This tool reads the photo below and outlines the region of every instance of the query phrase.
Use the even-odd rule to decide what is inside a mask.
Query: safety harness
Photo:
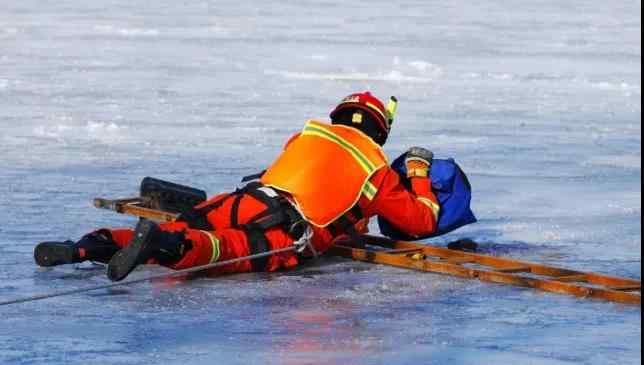
[[[234,199],[231,210],[231,228],[242,230],[246,234],[249,244],[250,254],[255,255],[270,251],[269,241],[264,233],[271,228],[280,227],[292,237],[296,242],[300,242],[302,237],[307,233],[308,225],[296,208],[284,197],[272,189],[264,186],[257,181],[253,181],[225,197],[213,203],[201,208],[192,210],[182,214],[179,220],[186,222],[191,228],[210,231],[217,229],[206,219],[210,212],[219,208],[230,199]],[[256,215],[244,224],[239,224],[239,208],[244,195],[249,195],[265,205],[266,209]],[[269,257],[262,257],[251,261],[253,271],[266,271],[268,265]],[[250,181],[246,177],[243,182]]]

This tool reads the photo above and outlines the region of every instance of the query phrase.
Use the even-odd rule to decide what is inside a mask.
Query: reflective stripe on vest
[[[305,128],[301,135],[308,135],[321,137],[338,144],[343,148],[348,151],[369,175],[373,175],[375,171],[375,166],[360,150],[344,139],[336,134],[327,130],[322,127],[310,122]],[[373,200],[378,190],[371,182],[367,180],[362,188],[362,192],[368,200]]]
[[[372,201],[379,190],[369,180],[376,172],[387,165],[387,160],[381,147],[360,131],[350,127],[338,125],[330,125],[314,121],[309,121],[301,134],[290,141],[282,154],[265,173],[261,180],[262,184],[289,193],[293,198],[302,215],[311,223],[319,227],[326,227],[355,206],[362,195]]]

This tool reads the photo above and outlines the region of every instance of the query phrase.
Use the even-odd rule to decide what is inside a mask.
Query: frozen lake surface
[[[433,242],[438,245],[466,236],[481,241],[484,252],[640,279],[641,275],[641,1],[454,1],[446,2],[411,0],[388,1],[160,1],[0,0],[0,233],[0,300],[106,282],[103,269],[88,265],[42,270],[35,267],[32,257],[33,245],[42,240],[76,238],[98,226],[132,226],[135,220],[95,210],[90,204],[94,196],[125,197],[136,193],[141,177],[154,176],[203,188],[212,194],[234,188],[242,176],[262,170],[279,152],[284,142],[309,118],[325,117],[338,100],[351,92],[369,89],[384,98],[396,94],[401,101],[399,116],[386,150],[392,159],[412,145],[430,146],[440,157],[456,157],[469,174],[475,189],[474,208],[481,222]],[[163,282],[0,308],[0,364],[390,364],[641,364],[641,309],[330,258],[294,272],[270,275],[258,274],[194,280],[187,283]],[[132,276],[165,271],[161,268],[146,267]]]

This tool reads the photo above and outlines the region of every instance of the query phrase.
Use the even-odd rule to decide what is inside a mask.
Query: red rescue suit
[[[262,182],[278,190],[292,202],[309,222],[313,229],[312,245],[320,253],[329,249],[337,236],[348,232],[340,232],[330,224],[331,220],[357,206],[364,220],[377,215],[385,218],[402,231],[412,236],[421,236],[433,233],[436,228],[437,216],[440,209],[428,178],[414,177],[411,182],[412,192],[406,191],[397,173],[383,163],[385,155],[372,149],[371,145],[365,141],[368,137],[355,129],[342,126],[332,126],[313,121],[308,123],[303,133],[297,135],[289,141],[284,153],[269,169]],[[162,224],[160,229],[171,232],[185,231],[187,239],[191,241],[192,247],[180,261],[170,267],[174,269],[183,269],[251,255],[251,246],[247,232],[237,227],[248,223],[267,208],[263,203],[246,193],[239,200],[230,198],[232,194],[222,194],[196,207],[200,209],[215,206],[207,213],[206,220],[215,230],[198,230],[190,228],[188,223],[180,222]],[[281,168],[293,162],[292,156],[301,155],[311,144],[318,151],[331,155],[331,160],[342,162],[343,167],[367,166],[363,172],[342,176],[348,187],[338,194],[338,199],[334,200],[333,191],[323,191],[318,195],[301,193],[303,183],[289,181],[279,174]],[[291,246],[294,240],[283,227],[277,226],[264,232],[270,251]],[[269,257],[265,270],[272,271],[292,268],[298,264],[300,258],[293,251]],[[221,273],[249,272],[254,270],[249,260],[212,270],[212,274]],[[133,229],[111,230],[114,239],[119,246],[124,247],[133,237]],[[321,208],[319,204],[326,204],[324,199],[335,201]],[[332,166],[327,163],[318,161],[316,166]],[[364,223],[352,218],[352,224]],[[306,156],[301,156],[302,163],[306,163]],[[337,201],[347,201],[338,206]],[[231,217],[234,210],[238,217]],[[352,164],[351,158],[355,158],[356,164]],[[306,134],[310,129],[317,132]],[[308,173],[315,175],[314,169]],[[300,180],[306,182],[306,177]],[[336,143],[337,149],[331,142]]]

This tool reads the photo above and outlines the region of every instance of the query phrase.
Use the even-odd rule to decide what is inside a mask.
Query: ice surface
[[[89,204],[95,196],[124,197],[135,193],[142,176],[154,176],[200,187],[211,193],[233,189],[241,176],[262,170],[308,118],[324,118],[340,97],[366,88],[381,96],[397,95],[401,101],[399,117],[386,150],[392,159],[411,145],[429,146],[441,157],[456,156],[470,176],[475,189],[474,208],[482,222],[433,242],[439,245],[464,236],[479,240],[485,252],[636,278],[641,276],[641,6],[639,1],[398,1],[137,1],[0,1],[0,272],[0,297],[4,299],[107,282],[103,270],[89,265],[42,270],[33,266],[32,247],[40,240],[75,238],[98,226],[132,226],[134,220],[94,210]],[[158,282],[0,309],[0,364],[218,364],[577,364],[641,364],[641,310],[636,308],[338,260],[327,260],[291,273],[192,280],[186,283]],[[165,270],[148,267],[134,276]]]

